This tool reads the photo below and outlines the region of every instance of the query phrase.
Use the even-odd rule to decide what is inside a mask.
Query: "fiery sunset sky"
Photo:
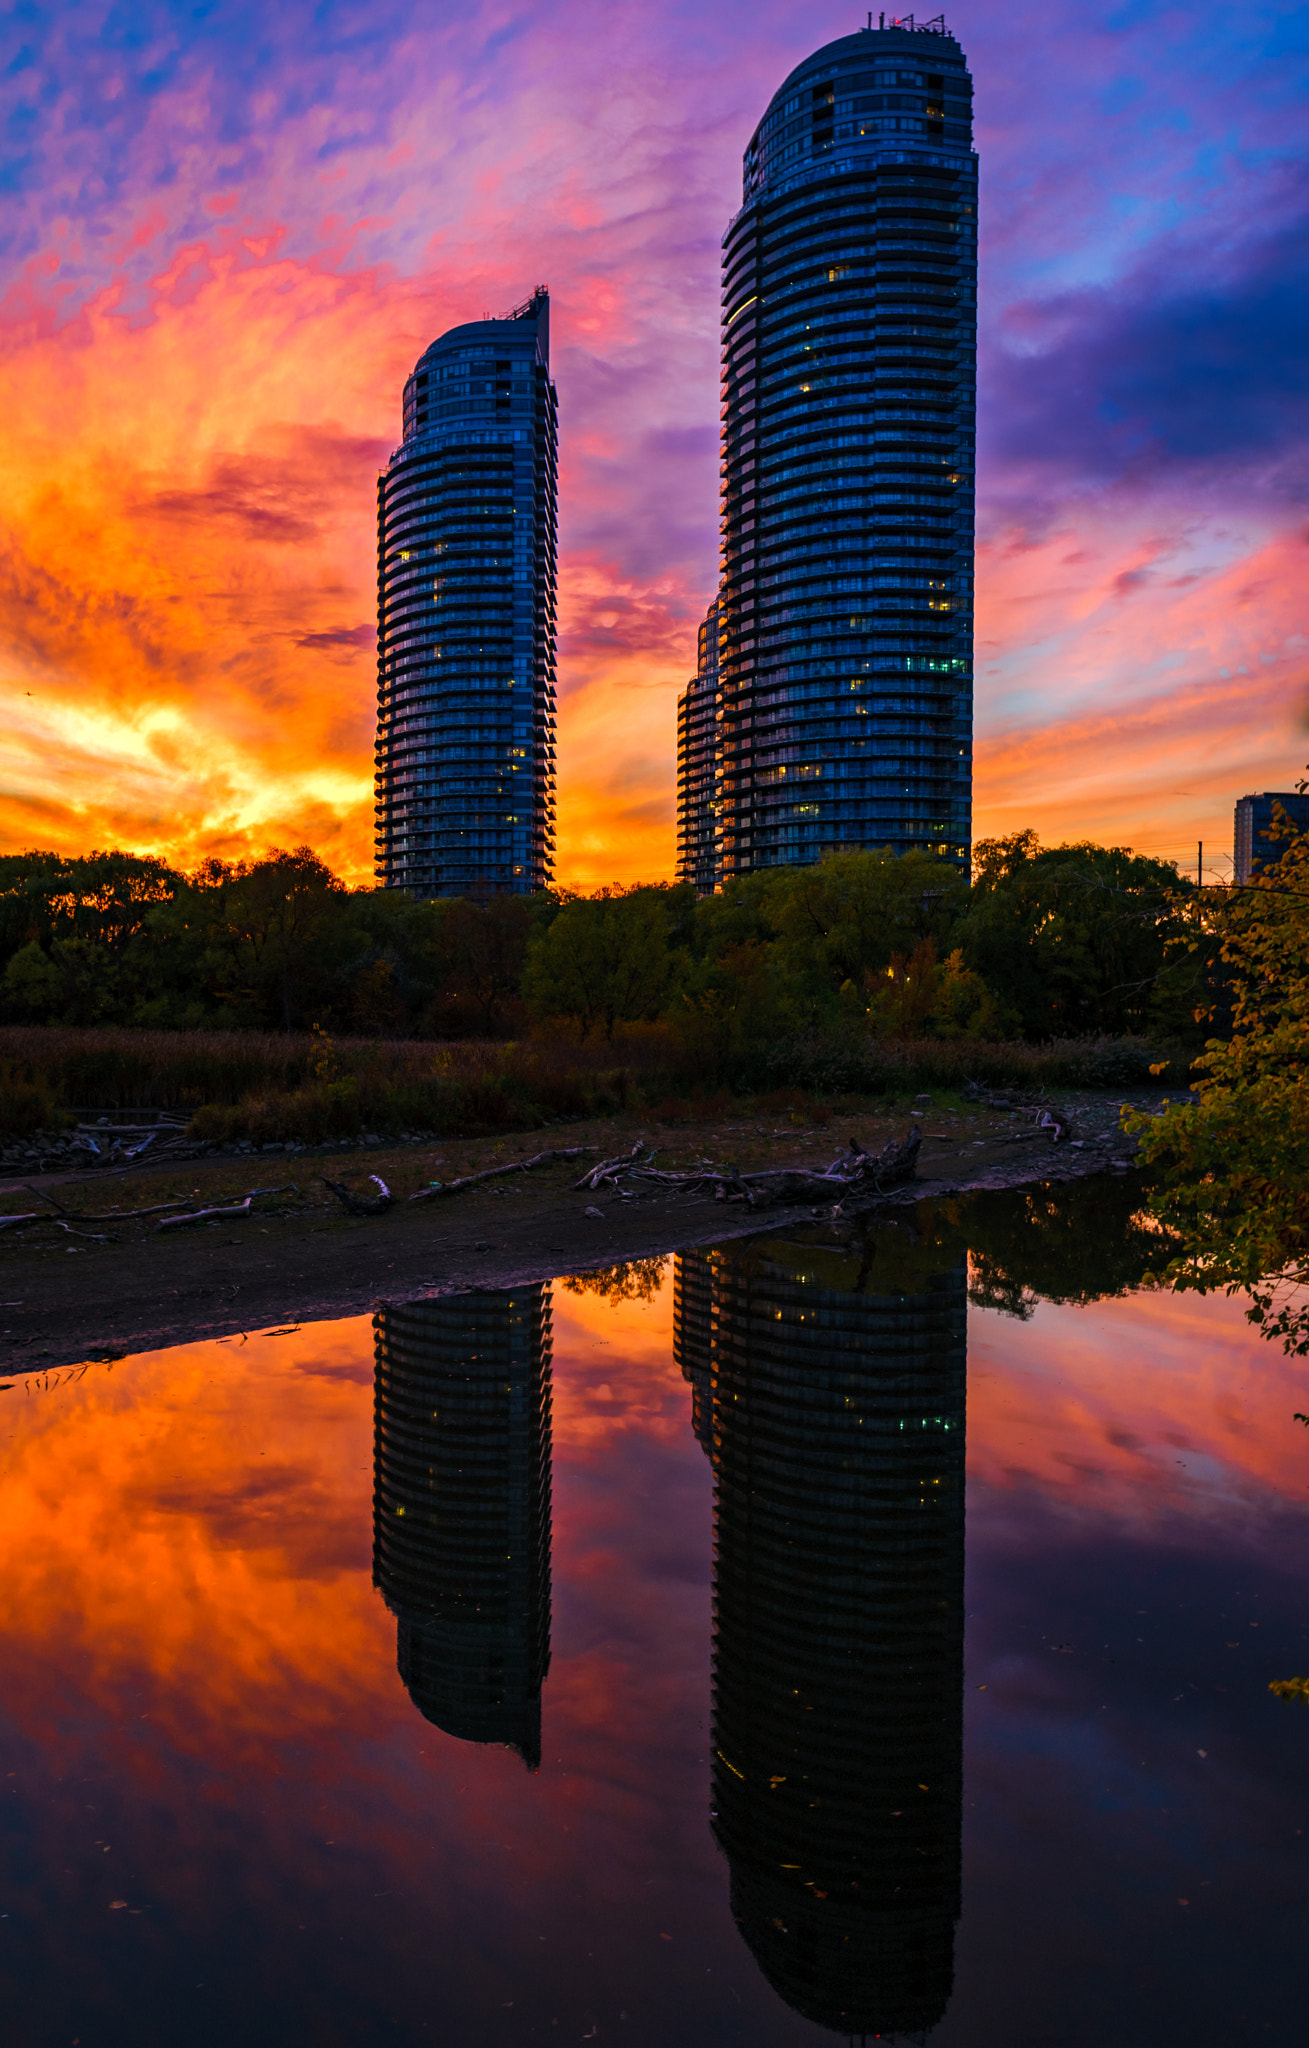
[[[189,863],[307,840],[352,881],[371,876],[376,472],[398,438],[402,378],[435,334],[549,284],[561,423],[560,880],[580,886],[665,877],[673,869],[674,697],[693,667],[695,626],[716,584],[718,238],[740,199],[740,154],[767,99],[797,60],[865,19],[853,8],[578,0],[530,9],[499,0],[416,9],[388,0],[36,5],[7,13],[0,157],[5,283],[1,306],[0,847],[120,845]],[[1195,10],[1144,0],[1021,0],[985,10],[970,2],[946,15],[975,72],[982,175],[977,831],[1092,836],[1191,861],[1201,836],[1214,874],[1228,872],[1233,800],[1248,789],[1292,787],[1308,749],[1306,304],[1305,11],[1293,0]]]

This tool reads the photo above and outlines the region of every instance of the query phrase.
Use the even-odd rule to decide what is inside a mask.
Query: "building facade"
[[[458,1738],[512,1747],[533,1770],[540,1764],[542,1686],[549,1664],[551,1585],[551,1317],[549,1288],[539,1284],[515,1290],[468,1292],[381,1310],[375,1320],[374,1581],[396,1619],[398,1672],[418,1710],[437,1726]]]
[[[966,1269],[962,1253],[898,1248],[888,1232],[870,1251],[815,1234],[678,1257],[674,1302],[675,1354],[692,1388],[694,1425],[715,1473],[712,1791],[713,1831],[728,1861],[732,1910],[743,1939],[779,1995],[803,2017],[848,2037],[920,2036],[941,2020],[950,1996],[961,1881]]]
[[[1234,882],[1240,886],[1248,886],[1257,870],[1278,863],[1289,841],[1285,838],[1269,836],[1275,823],[1274,806],[1280,806],[1291,826],[1300,832],[1309,831],[1309,793],[1287,792],[1265,792],[1245,796],[1238,800],[1235,810],[1234,853]]]
[[[719,602],[719,872],[723,882],[762,866],[808,863],[835,849],[924,848],[966,865],[971,841],[972,611],[975,410],[977,161],[971,146],[971,81],[960,46],[940,23],[917,28],[910,23],[862,31],[827,45],[797,67],[775,95],[745,153],[743,203],[723,241],[722,550]]]
[[[697,673],[678,700],[677,805],[677,879],[695,886],[702,895],[712,893],[718,882],[717,827],[718,676],[718,601],[713,602],[698,630]]]
[[[376,871],[380,883],[424,897],[534,891],[551,882],[554,844],[557,531],[557,401],[549,370],[549,302],[543,287],[510,316],[456,326],[427,349],[404,388],[403,439],[378,482],[378,717],[376,767]]]

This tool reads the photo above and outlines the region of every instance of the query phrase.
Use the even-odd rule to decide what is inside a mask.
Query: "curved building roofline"
[[[448,330],[424,350],[418,362],[469,342],[497,343],[506,339],[505,328],[519,327],[536,333],[538,359],[548,367],[549,357],[549,296],[547,287],[539,287],[530,299],[507,315],[463,323]]]
[[[832,64],[852,58],[866,60],[870,58],[911,57],[921,62],[931,55],[946,55],[966,64],[962,47],[953,35],[933,30],[896,28],[874,29],[864,28],[824,46],[806,58],[790,72],[769,101],[769,110],[779,97],[811,74],[831,68]]]

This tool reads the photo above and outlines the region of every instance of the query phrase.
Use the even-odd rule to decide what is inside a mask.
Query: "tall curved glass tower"
[[[759,867],[810,862],[835,849],[923,848],[964,864],[970,853],[977,162],[971,146],[971,83],[961,49],[940,20],[922,27],[908,22],[861,31],[825,46],[795,69],[776,93],[744,156],[744,202],[723,243],[722,583],[719,595],[720,780],[719,877],[725,881]]]
[[[381,883],[427,897],[541,889],[552,879],[554,841],[557,464],[556,396],[549,374],[549,301],[543,287],[511,315],[457,326],[427,348],[404,389],[403,439],[378,484],[378,722],[376,768],[376,870]]]
[[[794,2011],[846,2037],[918,2039],[941,2020],[951,1994],[961,1878],[966,1268],[959,1250],[938,1246],[929,1220],[924,1244],[903,1245],[904,1231],[847,1243],[824,1228],[678,1258],[674,1302],[675,1354],[693,1389],[693,1424],[715,1473],[712,1830],[729,1863],[732,1915],[763,1973]]]

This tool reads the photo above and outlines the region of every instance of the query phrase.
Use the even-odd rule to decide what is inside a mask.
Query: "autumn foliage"
[[[1166,1270],[1172,1285],[1202,1291],[1249,1292],[1250,1318],[1296,1353],[1309,1356],[1309,1021],[1309,834],[1297,834],[1282,814],[1280,859],[1256,871],[1249,886],[1207,893],[1191,906],[1190,951],[1217,948],[1222,964],[1231,1028],[1208,1040],[1196,1064],[1198,1102],[1173,1103],[1161,1117],[1128,1116],[1126,1122],[1140,1134],[1143,1160],[1155,1170],[1153,1209],[1181,1237],[1184,1249]]]

